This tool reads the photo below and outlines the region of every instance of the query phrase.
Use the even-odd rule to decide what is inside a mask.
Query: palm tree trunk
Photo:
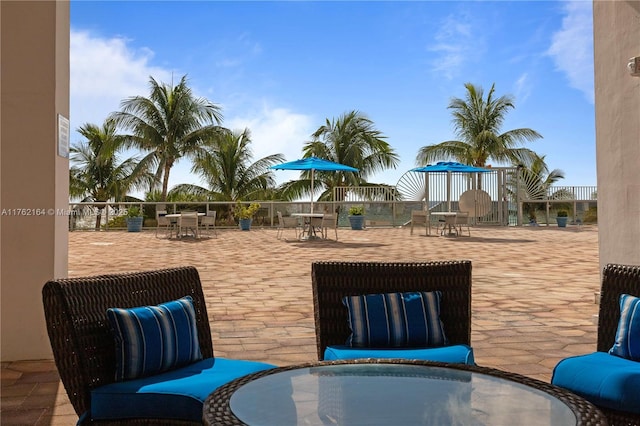
[[[96,216],[95,230],[98,231],[100,230],[102,213],[102,208],[98,206],[98,210]]]
[[[161,201],[167,201],[168,188],[169,172],[170,174],[171,164],[170,166],[168,161],[165,165],[163,173],[163,181],[162,188]]]

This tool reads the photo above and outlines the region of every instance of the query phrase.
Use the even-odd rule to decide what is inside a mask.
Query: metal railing
[[[211,210],[216,210],[217,221],[216,226],[220,228],[228,228],[237,227],[238,222],[233,213],[236,202],[105,202],[69,203],[69,230],[95,230],[126,229],[126,217],[131,206],[138,206],[144,214],[144,228],[156,228],[156,210],[163,210],[169,213],[177,213],[183,210],[194,210],[205,213]],[[561,208],[568,210],[571,223],[587,223],[597,221],[597,202],[594,197],[597,193],[595,187],[553,187],[549,194],[571,194],[569,198],[538,199],[532,200],[522,199],[517,202],[512,202],[503,197],[494,200],[493,194],[484,215],[471,220],[473,224],[505,226],[527,224],[528,220],[523,219],[523,203],[540,204],[537,210],[545,212],[544,218],[539,223],[554,223],[554,211]],[[385,194],[393,192],[388,190],[382,191],[369,190],[370,199],[365,199],[361,196],[347,196],[346,200],[337,202],[314,202],[314,212],[337,212],[339,228],[349,226],[348,211],[351,206],[360,206],[364,207],[365,225],[369,227],[384,226],[393,227],[404,226],[410,223],[411,211],[426,209],[424,200],[412,200],[400,201],[387,198]],[[283,201],[259,201],[261,206],[253,219],[253,226],[274,228],[278,225],[277,212],[281,211],[284,217],[296,213],[310,213],[310,201],[287,202]],[[429,202],[429,211],[457,211],[460,206],[459,200],[451,201]]]
[[[217,220],[216,226],[220,228],[228,228],[237,227],[237,220],[233,214],[236,202],[122,202],[118,203],[104,202],[96,202],[82,203],[78,202],[69,204],[69,230],[121,230],[126,228],[126,219],[130,206],[138,206],[144,214],[144,228],[154,228],[156,224],[156,210],[164,210],[170,213],[177,213],[183,210],[194,210],[205,213],[211,210],[216,210]],[[346,202],[314,202],[314,212],[336,212],[338,219],[338,227],[349,226],[348,215],[349,208],[353,205],[363,206],[368,226],[402,226],[410,221],[411,209],[423,209],[423,204],[419,202],[404,202],[374,201],[365,203],[344,201]],[[254,216],[252,226],[274,228],[278,225],[277,212],[281,211],[285,218],[295,213],[310,213],[310,202],[306,201],[292,202],[270,201],[259,201],[261,207]]]

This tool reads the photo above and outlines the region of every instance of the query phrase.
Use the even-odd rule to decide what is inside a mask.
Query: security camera
[[[638,57],[633,57],[629,59],[629,61],[627,65],[629,72],[632,76],[640,77],[640,56],[636,56]]]

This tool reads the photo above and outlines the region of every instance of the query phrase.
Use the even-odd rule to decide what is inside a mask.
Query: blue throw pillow
[[[126,309],[122,308],[111,308],[107,309],[107,315],[116,340],[116,381],[120,381],[134,379],[152,375],[187,365],[202,359],[196,325],[196,318],[192,298],[187,296],[180,299],[155,306],[145,306]]]
[[[610,354],[640,362],[640,298],[623,293],[620,297],[620,318],[614,344],[609,352]]]
[[[375,294],[343,297],[343,302],[348,309],[348,320],[352,333],[346,344],[353,347],[370,347],[374,348],[395,347],[436,347],[443,346],[448,344],[440,317],[440,300],[442,296],[440,291],[432,292],[418,292]]]

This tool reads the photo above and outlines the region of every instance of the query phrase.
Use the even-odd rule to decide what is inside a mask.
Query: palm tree
[[[385,141],[385,137],[379,130],[375,129],[374,123],[364,115],[354,110],[341,115],[338,119],[326,120],[325,124],[321,126],[311,135],[312,140],[306,143],[303,149],[303,158],[314,156],[357,168],[360,172],[315,172],[314,189],[325,189],[319,197],[320,201],[332,200],[333,188],[341,186],[360,186],[367,185],[372,186],[365,179],[380,171],[397,166],[399,158],[391,146]],[[290,199],[299,198],[311,191],[310,181],[311,175],[310,171],[303,171],[301,175],[302,179],[285,183],[281,188],[286,198]]]
[[[251,134],[249,128],[242,131],[221,131],[211,138],[194,153],[192,172],[199,174],[207,184],[207,188],[196,185],[188,184],[176,185],[170,192],[195,195],[198,199],[216,201],[240,201],[268,199],[275,186],[274,173],[269,166],[280,163],[285,160],[283,154],[275,154],[264,157],[252,163],[251,140]]]
[[[140,189],[151,184],[153,177],[148,171],[148,167],[144,161],[138,162],[137,158],[132,157],[119,162],[117,154],[122,148],[124,143],[124,137],[116,133],[116,125],[114,121],[107,119],[101,127],[94,124],[86,123],[77,130],[86,140],[70,148],[70,160],[72,164],[70,168],[70,197],[79,198],[84,202],[125,201],[128,191],[134,189]],[[99,205],[96,220],[95,228],[99,230],[104,206]]]
[[[536,223],[537,211],[545,209],[545,205],[542,201],[549,197],[548,193],[551,186],[559,180],[564,178],[564,172],[559,169],[549,170],[545,162],[545,156],[538,156],[529,167],[521,165],[517,168],[518,177],[510,177],[509,181],[510,183],[508,190],[513,199],[519,202],[520,199],[537,200],[541,200],[541,202],[529,202],[523,203],[523,210],[528,216],[531,223]],[[565,194],[560,191],[559,193],[551,194],[550,198],[565,198]]]
[[[433,145],[425,146],[419,149],[416,159],[417,165],[422,166],[438,160],[453,159],[464,164],[480,167],[486,167],[488,159],[499,163],[520,164],[529,166],[536,160],[537,156],[534,151],[518,146],[542,137],[537,131],[527,128],[518,128],[501,133],[501,127],[509,110],[514,108],[514,102],[512,96],[503,96],[494,99],[495,83],[492,86],[485,100],[483,96],[483,89],[468,82],[465,86],[467,91],[466,99],[453,98],[448,106],[453,112],[453,121],[455,132],[459,139],[446,141]]]
[[[186,76],[183,76],[179,84],[175,86],[158,83],[155,79],[150,78],[150,94],[148,98],[138,96],[125,99],[121,104],[122,111],[112,113],[112,117],[123,128],[132,132],[127,138],[128,146],[136,147],[148,152],[148,156],[157,167],[156,176],[162,183],[162,201],[166,201],[170,169],[183,157],[191,157],[202,143],[220,130],[219,124],[222,119],[220,107],[203,98],[195,98],[187,84]]]

